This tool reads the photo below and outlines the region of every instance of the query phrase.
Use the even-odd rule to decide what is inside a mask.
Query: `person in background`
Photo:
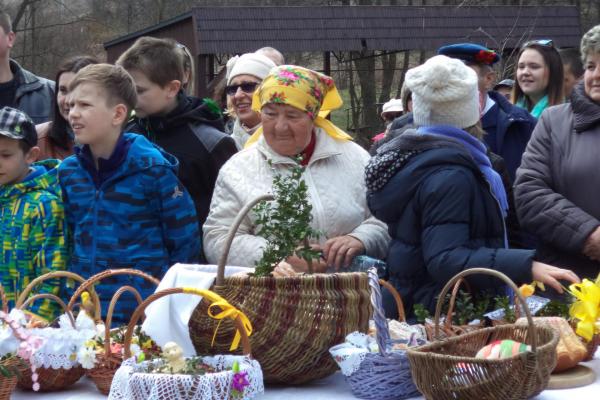
[[[598,150],[600,146],[600,24],[587,31],[581,41],[581,52],[585,72],[583,80],[574,87],[570,102],[549,108],[543,113],[534,131],[523,158],[523,162],[517,173],[515,189],[517,209],[522,226],[537,234],[540,240],[537,251],[541,260],[560,266],[568,266],[583,278],[595,279],[600,271],[600,182]]]
[[[575,48],[568,48],[564,49],[560,49],[559,52],[563,64],[564,74],[563,94],[566,100],[569,100],[574,87],[582,78],[584,74],[584,70],[579,49]]]
[[[215,182],[221,166],[237,151],[234,141],[223,132],[223,124],[220,111],[215,102],[186,95],[180,86],[185,76],[180,53],[174,40],[148,37],[141,37],[119,57],[116,64],[125,68],[131,75],[135,82],[138,96],[135,116],[126,129],[129,132],[140,133],[177,158],[179,165],[178,177],[189,192],[195,204],[199,229],[207,216]]]
[[[520,164],[522,155],[537,121],[521,108],[513,106],[506,98],[499,93],[491,90],[496,79],[496,74],[492,66],[500,60],[500,56],[495,51],[474,43],[461,43],[441,47],[437,53],[461,60],[478,74],[478,96],[482,127],[486,133],[484,140],[492,152],[503,158],[510,180],[514,182],[516,170]]]
[[[177,48],[180,53],[181,59],[182,59],[183,71],[182,88],[185,93],[190,96],[196,96],[195,88],[196,74],[196,70],[193,56],[190,51],[184,44],[177,43]]]
[[[17,295],[33,280],[43,274],[66,269],[68,264],[68,235],[65,220],[65,211],[58,183],[57,160],[49,160],[33,163],[38,158],[37,135],[33,123],[27,115],[16,109],[5,107],[0,110],[0,244],[3,248],[0,252],[0,282],[7,295],[9,309],[13,307]],[[52,300],[37,301],[30,310],[51,322],[57,315],[58,309]],[[40,292],[60,295],[60,283],[55,280],[47,280],[41,286]]]
[[[564,102],[563,86],[564,76],[563,65],[559,54],[551,40],[547,39],[528,41],[521,48],[517,57],[518,62],[515,71],[515,84],[512,95],[512,102],[519,107],[526,109],[536,119],[540,117],[543,111],[547,108]]]
[[[378,134],[372,138],[372,142],[376,142],[382,139],[389,133],[389,129],[393,121],[397,118],[403,115],[403,108],[401,99],[391,99],[391,100],[383,104],[382,109],[381,117],[384,122],[386,126],[385,131]]]
[[[263,55],[272,60],[275,64],[277,66],[285,64],[285,59],[282,53],[280,52],[276,49],[272,47],[263,47],[255,51],[255,53]]]
[[[16,61],[10,58],[10,52],[15,42],[16,36],[12,29],[11,17],[4,11],[0,9],[0,107],[13,107],[24,112],[37,124],[48,121],[51,113],[54,96],[54,85],[52,81],[35,75],[21,67]]]
[[[240,210],[251,200],[272,190],[273,175],[286,173],[298,163],[293,157],[301,156],[309,200],[312,206],[312,227],[324,233],[314,246],[323,251],[323,259],[314,269],[324,272],[329,267],[337,269],[347,267],[357,255],[365,254],[375,258],[384,257],[390,239],[385,224],[373,217],[367,208],[364,181],[364,169],[369,157],[366,151],[352,141],[350,136],[318,114],[341,108],[342,101],[332,79],[315,71],[296,66],[285,65],[273,68],[254,93],[252,106],[255,111],[260,111],[262,125],[248,141],[250,145],[230,159],[223,167],[217,181],[209,215],[204,226],[204,247],[208,261],[214,264],[221,255],[230,227]],[[232,243],[228,261],[232,265],[252,267],[261,257],[267,240],[257,234],[256,214],[251,212],[243,221]],[[307,263],[303,260],[293,256],[279,263],[274,272],[274,276],[284,276],[307,271]]]
[[[62,160],[73,153],[74,137],[72,130],[68,122],[68,110],[67,97],[69,84],[77,72],[84,67],[91,64],[97,64],[98,62],[95,58],[88,56],[77,56],[68,60],[59,67],[55,79],[56,95],[53,106],[53,112],[51,121],[35,126],[38,133],[38,146],[40,150],[37,160],[56,159]]]
[[[260,126],[261,122],[261,117],[259,112],[252,109],[252,96],[257,87],[268,74],[270,70],[276,66],[272,60],[263,55],[255,53],[246,53],[237,58],[234,63],[228,63],[229,68],[226,88],[227,102],[231,107],[230,115],[236,116],[234,122],[232,129],[231,136],[235,142],[236,146],[239,150],[243,149],[247,141]]]
[[[493,90],[499,93],[505,97],[508,101],[510,101],[514,84],[515,83],[513,79],[504,79],[499,82],[494,86]]]
[[[105,64],[89,65],[78,72],[69,85],[69,120],[79,146],[75,148],[75,155],[68,157],[59,166],[59,182],[63,191],[68,224],[72,233],[73,248],[69,269],[87,279],[93,275],[107,269],[136,268],[160,280],[170,266],[178,262],[185,263],[197,263],[201,252],[201,238],[194,205],[190,196],[177,178],[178,160],[142,136],[123,131],[131,110],[135,107],[137,96],[135,84],[131,76],[122,67]],[[155,286],[141,278],[115,277],[105,281],[95,289],[103,303],[104,316],[107,304],[116,290],[125,284],[134,286],[144,299],[154,291]],[[115,324],[126,324],[137,304],[131,297],[120,302],[114,315]]]
[[[369,155],[375,155],[378,149],[386,143],[405,132],[405,131],[414,127],[413,122],[413,117],[412,95],[410,89],[406,88],[405,81],[401,89],[401,102],[403,110],[405,110],[403,114],[392,121],[386,135],[381,139],[372,144],[369,150]]]
[[[400,293],[410,319],[414,304],[419,303],[433,312],[439,291],[457,272],[476,267],[485,267],[501,271],[518,284],[527,283],[536,280],[561,290],[559,279],[578,283],[578,277],[570,271],[537,262],[534,250],[508,249],[504,221],[507,212],[508,202],[501,178],[491,167],[486,148],[481,139],[485,133],[478,124],[480,117],[480,108],[477,73],[458,60],[439,55],[406,73],[406,84],[412,90],[414,122],[419,129],[401,135],[383,146],[370,161],[365,171],[368,205],[374,216],[387,224],[392,238],[387,257],[386,278]],[[486,290],[504,294],[503,289],[497,280],[482,276],[468,278],[474,296]],[[385,293],[384,304],[388,316],[395,317],[392,295]]]

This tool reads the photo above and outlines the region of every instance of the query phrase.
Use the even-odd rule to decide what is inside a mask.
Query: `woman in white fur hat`
[[[227,96],[227,102],[230,115],[235,116],[235,121],[233,126],[231,135],[235,142],[238,150],[243,149],[246,142],[260,126],[261,120],[260,113],[252,109],[252,96],[257,87],[268,74],[271,69],[276,66],[272,60],[261,54],[253,53],[246,53],[239,57],[236,57],[230,60],[227,65],[227,85],[225,89]]]
[[[527,283],[536,280],[562,291],[558,279],[576,283],[579,279],[573,272],[536,261],[535,251],[508,249],[504,221],[508,208],[506,195],[500,176],[493,170],[484,145],[480,140],[483,132],[479,125],[479,105],[476,73],[460,61],[443,56],[435,56],[424,64],[407,72],[406,83],[412,93],[414,122],[418,129],[403,134],[383,146],[371,160],[366,170],[369,207],[375,217],[387,223],[392,240],[387,256],[388,270],[387,278],[399,291],[410,315],[415,304],[420,303],[433,312],[437,294],[449,279],[462,270],[475,267],[487,267],[503,272],[518,284]],[[487,277],[469,279],[474,294],[486,290],[502,293],[499,282]],[[391,316],[393,312],[391,299],[384,296],[384,303]]]

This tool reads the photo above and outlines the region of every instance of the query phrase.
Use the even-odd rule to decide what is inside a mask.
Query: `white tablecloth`
[[[336,373],[331,377],[302,386],[296,387],[274,386],[268,386],[264,395],[259,399],[272,400],[338,400],[354,398],[341,373]],[[11,397],[12,400],[31,400],[35,399],[52,400],[103,400],[107,398],[99,394],[92,382],[84,378],[79,383],[64,391],[53,393],[42,393],[24,392],[19,390],[15,391]],[[593,384],[575,389],[553,390],[547,390],[541,393],[535,400],[564,400],[568,399],[583,400],[600,400],[600,349],[594,360],[583,364],[592,368],[597,374],[596,380]],[[422,399],[422,397],[417,397],[413,399]]]

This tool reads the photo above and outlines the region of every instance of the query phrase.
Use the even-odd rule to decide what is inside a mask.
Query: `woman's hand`
[[[574,283],[579,283],[580,279],[575,273],[570,270],[559,268],[540,262],[534,261],[532,265],[532,275],[534,280],[541,282],[555,289],[559,293],[563,293],[563,289],[558,280],[565,280]]]
[[[299,274],[290,264],[284,261],[282,261],[274,268],[273,272],[273,276],[276,277],[280,277],[278,278],[292,276]]]
[[[349,235],[345,235],[332,238],[327,241],[323,247],[324,257],[327,265],[334,267],[336,271],[343,267],[348,267],[352,261],[354,257],[365,252],[365,248],[362,242],[354,237]]]

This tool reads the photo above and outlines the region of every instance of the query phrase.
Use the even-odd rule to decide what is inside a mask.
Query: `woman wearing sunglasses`
[[[252,109],[252,96],[257,87],[275,65],[272,60],[263,55],[255,53],[246,53],[228,64],[227,84],[226,88],[227,102],[229,110],[229,114],[235,117],[234,123],[231,134],[239,151],[241,150],[250,136],[257,130],[261,122],[260,113]]]
[[[518,170],[515,190],[517,210],[522,226],[538,236],[539,241],[537,254],[544,260],[555,265],[571,267],[581,278],[595,278],[600,271],[600,162],[597,152],[600,147],[600,24],[583,35],[580,48],[585,71],[583,80],[575,86],[569,102],[550,108],[543,113],[534,130],[523,157],[521,166]]]
[[[515,74],[516,83],[513,88],[512,97],[512,102],[518,106],[527,109],[535,118],[539,118],[541,114],[547,107],[560,104],[564,101],[562,89],[563,85],[563,65],[559,53],[554,47],[552,40],[537,40],[525,43],[521,48],[517,58],[518,62]]]
[[[305,170],[303,175],[311,205],[312,227],[324,233],[314,246],[323,252],[322,262],[315,266],[318,271],[324,271],[329,267],[337,269],[349,266],[356,255],[364,254],[377,258],[385,257],[389,240],[386,225],[372,216],[367,207],[364,168],[369,158],[368,153],[353,141],[351,137],[329,121],[319,116],[341,107],[342,101],[332,79],[317,72],[296,66],[284,65],[273,69],[254,92],[252,107],[261,117],[261,126],[247,142],[246,149],[233,156],[221,169],[216,184],[209,215],[203,227],[205,252],[209,262],[214,263],[220,257],[232,223],[243,206],[258,196],[271,192],[274,174],[288,174],[297,163],[294,157],[301,156]],[[262,256],[267,240],[257,234],[257,215],[252,212],[243,221],[234,238],[228,258],[230,265],[253,267]],[[293,255],[278,264],[274,276],[284,276],[307,271],[307,263]]]

